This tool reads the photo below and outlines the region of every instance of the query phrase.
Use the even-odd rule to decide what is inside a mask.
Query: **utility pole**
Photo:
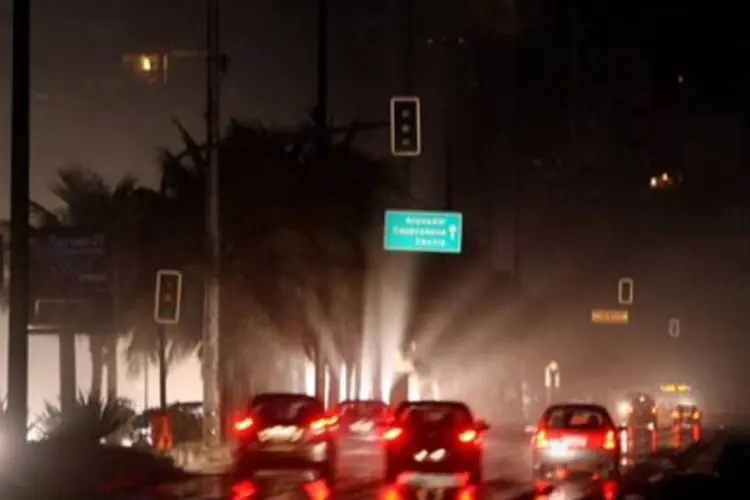
[[[455,103],[457,90],[456,85],[458,76],[457,63],[456,59],[458,51],[458,46],[452,47],[453,42],[457,44],[458,40],[449,40],[444,43],[444,56],[443,61],[445,74],[444,79],[445,92],[444,103],[444,172],[445,206],[446,210],[452,210],[454,204],[453,195],[453,161],[454,147],[453,149],[454,130],[453,121],[455,117]]]
[[[30,23],[31,0],[13,0],[13,43],[11,121],[11,224],[9,337],[8,342],[8,396],[7,400],[11,429],[9,436],[17,444],[25,443],[28,411],[28,356],[29,292],[29,188],[30,166]]]
[[[316,147],[320,168],[326,168],[329,160],[328,115],[329,104],[328,99],[328,0],[317,0],[318,16],[317,23],[318,27],[317,38],[317,100],[315,122]],[[319,335],[316,339],[315,360],[315,395],[321,401],[325,401],[325,382],[324,378],[325,364],[322,340]]]
[[[415,79],[414,75],[415,55],[415,0],[405,0],[403,3],[405,9],[404,16],[406,37],[405,38],[404,63],[404,79],[405,95],[412,96],[415,92]],[[411,167],[413,158],[407,156],[404,160],[404,185],[407,193],[411,196]]]
[[[569,224],[573,223],[575,216],[574,212],[578,199],[580,184],[581,167],[580,162],[580,122],[579,95],[580,91],[579,58],[579,26],[576,0],[569,0],[569,6],[568,12],[569,18],[569,71],[568,128],[569,166],[571,178],[570,193],[570,217]]]
[[[415,89],[414,75],[415,55],[415,0],[405,0],[404,4],[406,10],[405,14],[406,32],[406,42],[404,64],[404,74],[406,95],[412,95]]]
[[[220,78],[222,59],[220,44],[220,15],[219,0],[206,0],[206,57],[207,67],[206,90],[206,135],[207,181],[205,185],[206,193],[206,233],[211,264],[206,281],[203,344],[204,423],[203,434],[205,444],[209,446],[217,446],[221,439],[221,403],[219,381],[220,315],[220,265],[221,253],[220,224],[218,144],[220,135]]]
[[[159,323],[158,328],[159,369],[160,410],[163,412],[167,412],[167,384],[168,374],[167,351],[166,326]]]

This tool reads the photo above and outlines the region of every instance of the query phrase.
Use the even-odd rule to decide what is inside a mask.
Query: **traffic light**
[[[420,101],[419,97],[413,96],[397,96],[391,98],[390,105],[390,116],[391,150],[392,155],[398,157],[415,157],[421,155],[421,122]]]
[[[618,303],[621,305],[629,305],[633,304],[634,296],[634,283],[632,278],[620,278],[618,282]]]
[[[154,319],[157,324],[168,325],[174,325],[179,323],[182,292],[182,272],[175,270],[158,270],[156,277],[156,285],[155,298]]]
[[[681,333],[680,330],[680,320],[677,318],[671,318],[668,323],[668,332],[670,338],[679,338]]]

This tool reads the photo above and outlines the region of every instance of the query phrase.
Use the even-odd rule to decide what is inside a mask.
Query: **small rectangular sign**
[[[629,324],[629,310],[609,309],[593,309],[591,312],[591,322],[598,324]]]
[[[414,211],[389,210],[385,211],[384,237],[384,249],[388,251],[419,252],[459,254],[462,250],[462,214],[458,212]]]

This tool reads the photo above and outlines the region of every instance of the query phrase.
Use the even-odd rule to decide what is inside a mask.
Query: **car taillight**
[[[679,411],[678,410],[674,410],[672,413],[672,418],[675,419],[679,419],[681,416]]]
[[[605,435],[605,440],[604,438],[603,446],[605,450],[616,450],[616,433],[612,430],[608,430]]]
[[[469,429],[462,432],[458,435],[459,441],[463,443],[470,443],[476,441],[478,437],[478,432],[473,429]]]
[[[699,420],[701,415],[699,411],[695,411],[693,414],[693,419],[695,420]]]
[[[395,427],[387,430],[383,433],[383,439],[387,441],[392,441],[396,439],[402,435],[404,431],[400,428]]]
[[[235,422],[234,427],[235,431],[240,432],[244,432],[252,428],[254,424],[253,418],[247,417]]]
[[[532,440],[536,448],[546,448],[548,444],[547,436],[544,430],[539,430]]]
[[[326,417],[321,419],[318,419],[310,423],[309,428],[312,432],[319,433],[325,431],[329,425],[329,421]]]

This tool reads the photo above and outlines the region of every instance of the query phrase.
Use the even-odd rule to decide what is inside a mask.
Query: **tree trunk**
[[[329,383],[328,392],[328,408],[332,409],[337,407],[339,402],[339,394],[340,386],[339,382],[340,376],[340,370],[337,370],[336,367],[331,365],[332,364],[327,364],[327,370]]]
[[[75,405],[77,394],[76,365],[75,346],[75,333],[65,330],[59,331],[59,353],[60,387],[60,396],[61,410],[65,412],[69,411]]]
[[[91,381],[90,398],[100,400],[102,395],[104,360],[104,352],[102,340],[100,335],[94,334],[89,336],[89,347],[91,356],[92,370],[92,377]]]
[[[118,344],[118,338],[115,334],[106,341],[105,353],[106,353],[105,363],[107,368],[107,396],[108,400],[113,401],[117,399],[118,395],[118,354],[117,350]]]

